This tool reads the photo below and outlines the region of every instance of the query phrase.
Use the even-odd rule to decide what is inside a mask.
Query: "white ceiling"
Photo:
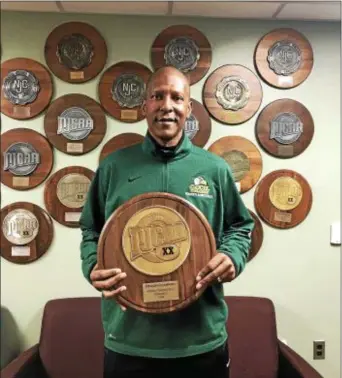
[[[213,1],[115,1],[110,0],[106,1],[41,1],[1,1],[1,10],[37,12],[77,13],[141,15],[176,16],[193,16],[202,17],[235,18],[286,20],[302,20],[341,21],[341,1],[301,0],[302,1],[292,0],[283,1],[269,0],[260,1],[256,0],[223,1],[225,2]]]

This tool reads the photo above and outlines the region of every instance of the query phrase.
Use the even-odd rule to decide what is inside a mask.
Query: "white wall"
[[[261,251],[234,283],[226,284],[226,294],[239,295],[265,296],[273,300],[276,308],[279,335],[287,340],[288,344],[308,361],[326,378],[338,378],[340,370],[340,248],[329,246],[329,223],[340,219],[340,31],[338,23],[284,22],[190,18],[127,17],[122,16],[30,13],[17,13],[3,12],[1,16],[1,35],[2,61],[20,56],[34,59],[44,64],[44,43],[51,30],[60,23],[74,20],[89,22],[101,32],[108,45],[108,60],[105,68],[121,60],[136,60],[150,67],[150,48],[156,35],[167,26],[174,24],[189,24],[201,30],[210,41],[213,52],[212,66],[207,76],[192,87],[192,97],[200,101],[202,88],[206,78],[215,68],[227,63],[241,64],[253,70],[253,52],[258,41],[264,34],[277,27],[292,27],[303,33],[309,40],[314,50],[314,68],[308,79],[298,87],[287,91],[273,88],[262,82],[264,97],[258,113],[246,123],[233,127],[222,125],[212,120],[213,127],[211,137],[205,148],[223,135],[240,135],[248,138],[255,143],[254,126],[257,115],[271,101],[285,97],[300,101],[311,111],[315,124],[315,133],[312,143],[304,153],[292,159],[284,160],[274,158],[262,152],[263,162],[263,176],[275,169],[287,168],[297,170],[309,181],[313,194],[313,205],[310,214],[302,224],[290,230],[273,229],[264,223],[264,241]],[[8,308],[17,322],[24,349],[38,341],[43,306],[50,298],[98,295],[82,277],[79,252],[80,234],[79,229],[71,229],[54,222],[55,237],[47,254],[39,260],[31,264],[20,266],[1,259],[1,304]],[[55,162],[53,172],[70,165],[84,165],[95,170],[102,146],[114,135],[128,131],[144,134],[146,129],[145,121],[130,125],[118,122],[107,115],[107,133],[101,145],[86,155],[75,157],[54,150]],[[55,90],[53,99],[68,93],[82,93],[97,99],[97,85],[101,75],[83,85],[68,84],[53,76]],[[2,185],[2,207],[15,201],[28,200],[44,207],[43,196],[44,184],[26,193],[13,190]],[[18,127],[29,127],[44,134],[44,113],[35,119],[23,122],[1,115],[2,132]],[[326,339],[326,360],[312,361],[312,343],[314,339]],[[242,196],[248,207],[253,210],[254,188]]]

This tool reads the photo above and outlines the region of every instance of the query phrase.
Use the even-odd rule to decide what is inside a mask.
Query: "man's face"
[[[174,70],[170,69],[166,69],[158,73],[154,78],[148,89],[147,95],[142,108],[147,120],[149,130],[153,137],[158,141],[171,146],[177,144],[181,137],[186,118],[190,116],[191,112],[191,104],[188,85],[184,77]]]

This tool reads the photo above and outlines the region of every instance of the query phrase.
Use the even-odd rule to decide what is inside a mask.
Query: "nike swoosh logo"
[[[132,182],[142,177],[143,176],[139,175],[137,176],[133,176],[128,178],[128,181],[131,182]]]

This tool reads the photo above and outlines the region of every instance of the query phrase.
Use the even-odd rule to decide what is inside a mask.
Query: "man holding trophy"
[[[223,283],[232,281],[243,271],[248,257],[254,223],[237,190],[228,164],[221,158],[192,144],[184,131],[185,122],[191,113],[190,86],[186,76],[174,67],[166,66],[153,73],[146,86],[146,96],[142,106],[148,125],[148,131],[143,142],[114,152],[100,163],[90,187],[80,221],[82,236],[81,248],[82,272],[93,287],[102,292],[102,318],[105,335],[104,378],[172,377],[183,373],[197,378],[212,377],[219,378],[228,377],[230,364],[226,326],[228,310],[224,297]]]

